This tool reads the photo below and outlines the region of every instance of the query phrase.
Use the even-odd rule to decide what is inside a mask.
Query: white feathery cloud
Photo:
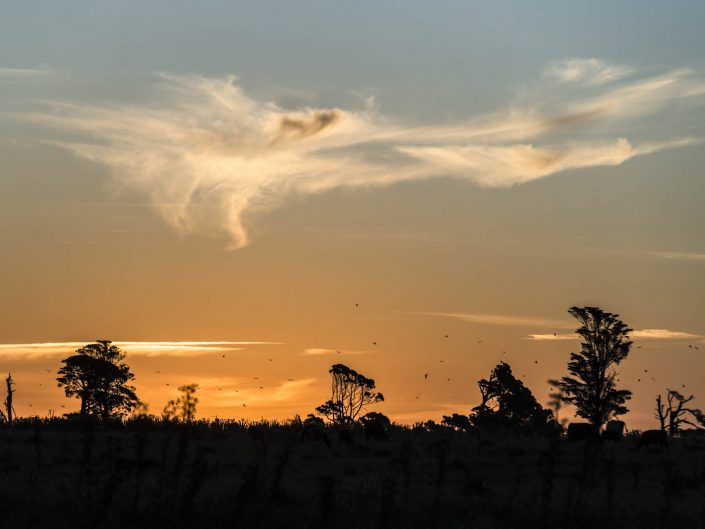
[[[291,195],[309,195],[343,187],[386,186],[398,182],[439,177],[458,177],[482,186],[506,188],[572,169],[619,165],[634,157],[696,142],[689,137],[638,141],[626,139],[619,129],[633,119],[652,116],[671,102],[705,94],[705,82],[694,72],[686,69],[617,84],[619,66],[572,64],[565,79],[586,77],[590,69],[596,94],[575,94],[550,105],[539,102],[446,125],[410,127],[380,115],[373,105],[356,111],[333,108],[302,108],[292,111],[249,97],[236,83],[235,77],[216,79],[194,76],[161,75],[159,103],[154,105],[51,103],[46,110],[22,115],[18,118],[61,132],[50,142],[111,169],[119,183],[145,192],[166,221],[181,231],[226,235],[234,249],[249,243],[247,226],[255,213],[276,208]],[[608,79],[615,81],[608,89],[599,87]],[[591,136],[597,123],[601,137]]]
[[[612,82],[620,79],[634,72],[634,69],[624,66],[611,64],[596,58],[566,58],[549,64],[544,71],[544,76],[548,78],[554,79],[562,83],[584,83],[590,85],[600,85]]]

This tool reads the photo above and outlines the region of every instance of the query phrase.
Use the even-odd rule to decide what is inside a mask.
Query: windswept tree
[[[542,407],[527,387],[513,375],[510,365],[501,361],[492,371],[488,379],[483,379],[478,382],[482,400],[480,404],[473,409],[469,419],[476,428],[496,428],[551,433],[559,430],[551,411]]]
[[[333,424],[346,425],[355,422],[367,405],[385,400],[383,395],[375,391],[375,381],[366,377],[352,369],[342,364],[334,364],[329,371],[331,375],[331,399],[316,408],[316,412],[330,420]]]
[[[57,385],[64,388],[66,396],[81,399],[80,417],[96,416],[104,420],[122,417],[134,409],[140,402],[135,393],[135,388],[128,384],[135,378],[124,361],[126,353],[115,346],[108,340],[97,340],[96,342],[77,349],[76,354],[61,361],[63,365],[58,371]]]
[[[169,401],[162,412],[163,417],[167,419],[177,419],[185,422],[189,422],[195,419],[196,409],[198,403],[198,399],[195,394],[199,387],[196,383],[182,386],[177,389],[182,393],[178,399]]]
[[[628,356],[632,344],[628,335],[632,330],[619,319],[619,315],[606,312],[596,307],[571,307],[568,312],[577,319],[580,325],[575,332],[583,339],[580,352],[572,352],[568,366],[569,376],[549,382],[558,389],[560,400],[575,406],[577,415],[587,420],[598,430],[609,420],[617,416],[625,414],[628,410],[624,403],[631,398],[631,391],[617,389],[615,384],[616,372],[614,367]]]

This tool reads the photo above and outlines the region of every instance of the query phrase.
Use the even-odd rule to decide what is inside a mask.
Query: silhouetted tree
[[[673,390],[667,390],[667,402],[663,403],[661,395],[657,395],[656,402],[655,415],[659,422],[662,431],[667,431],[669,436],[676,436],[680,431],[682,424],[687,424],[696,428],[700,427],[688,419],[689,416],[699,422],[703,414],[699,409],[689,408],[686,405],[695,398],[694,396],[686,397],[677,391]]]
[[[188,422],[195,419],[196,407],[199,399],[194,396],[199,387],[197,384],[179,386],[178,390],[183,394],[176,400],[170,400],[165,407],[162,413],[165,418],[170,419],[176,419]]]
[[[347,425],[355,422],[366,406],[384,400],[383,395],[375,391],[375,381],[364,376],[352,369],[342,364],[334,364],[329,371],[331,375],[331,388],[332,398],[317,408],[316,412],[337,425]]]
[[[577,415],[589,421],[597,431],[609,420],[628,411],[625,402],[631,398],[631,391],[616,389],[615,382],[616,372],[613,367],[618,364],[628,356],[632,343],[627,335],[632,330],[619,319],[619,315],[605,312],[596,307],[571,307],[568,312],[577,319],[580,325],[575,332],[582,338],[581,351],[571,353],[567,371],[573,376],[549,381],[560,391],[560,399],[575,406]]]
[[[13,404],[13,396],[15,391],[14,386],[15,384],[9,372],[6,381],[6,398],[4,403],[5,411],[3,415],[3,419],[8,421],[8,425],[12,426],[15,414]]]
[[[517,429],[550,432],[558,431],[559,427],[554,420],[552,412],[542,407],[527,387],[513,375],[509,364],[501,362],[492,371],[488,379],[482,379],[478,383],[482,399],[481,403],[473,409],[469,418],[473,425],[479,428],[494,428]]]
[[[62,360],[63,366],[58,371],[58,386],[63,387],[67,397],[73,397],[81,399],[80,417],[95,416],[105,420],[116,417],[121,417],[133,410],[140,402],[135,393],[135,388],[128,383],[135,378],[124,361],[126,354],[108,340],[99,340],[76,350],[77,354]]]

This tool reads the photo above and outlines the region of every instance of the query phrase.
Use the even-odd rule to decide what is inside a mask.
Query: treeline
[[[624,424],[614,419],[628,412],[626,404],[633,396],[630,390],[617,387],[617,366],[628,357],[633,343],[629,338],[630,328],[615,314],[593,307],[573,307],[568,310],[578,323],[576,333],[581,339],[580,351],[571,353],[567,366],[568,375],[551,380],[550,408],[544,408],[526,386],[513,374],[510,364],[499,362],[487,378],[478,381],[482,401],[466,415],[456,413],[442,418],[440,425],[431,420],[419,425],[427,429],[446,428],[462,431],[513,432],[553,437],[562,434],[566,425],[558,421],[557,414],[563,405],[572,405],[577,416],[583,419],[582,430],[590,432],[596,437],[608,422]],[[74,355],[62,360],[57,379],[66,396],[80,400],[79,412],[64,415],[69,419],[109,421],[123,421],[130,418],[192,423],[196,418],[198,384],[179,386],[180,396],[168,402],[159,416],[149,415],[146,404],[139,399],[132,383],[134,377],[125,361],[126,353],[107,340],[98,340],[76,350]],[[331,378],[331,397],[310,413],[302,423],[311,433],[327,424],[341,431],[359,428],[380,436],[392,423],[381,413],[367,411],[369,407],[384,400],[383,394],[377,390],[375,381],[342,364],[334,364],[329,371]],[[669,389],[664,400],[659,394],[656,398],[655,414],[661,431],[671,436],[678,435],[685,425],[698,430],[705,430],[705,413],[688,405],[694,398]],[[9,374],[6,380],[5,410],[0,412],[0,421],[12,425],[16,420],[13,404],[13,396],[16,390],[13,378]]]

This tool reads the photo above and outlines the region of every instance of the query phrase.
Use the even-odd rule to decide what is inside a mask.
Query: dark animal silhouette
[[[590,441],[598,438],[598,433],[594,425],[587,423],[570,423],[567,432],[569,441]]]
[[[626,426],[624,422],[620,420],[612,420],[608,421],[605,429],[602,433],[602,439],[610,441],[618,441],[622,439]]]
[[[658,446],[662,448],[667,448],[667,432],[664,430],[647,430],[642,433],[637,443],[637,447],[645,447]]]

